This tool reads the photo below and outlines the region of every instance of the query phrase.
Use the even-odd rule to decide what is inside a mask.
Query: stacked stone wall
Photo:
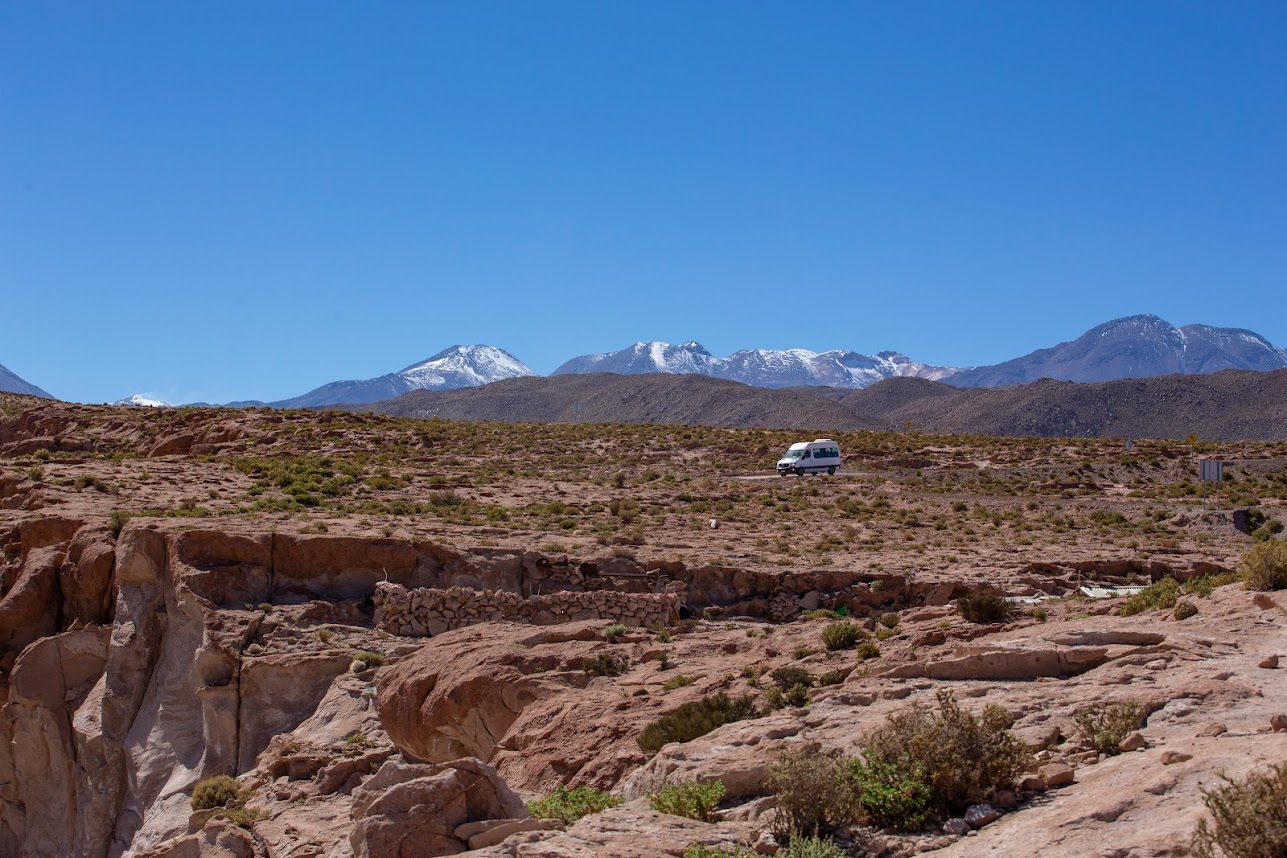
[[[673,592],[657,594],[626,593],[609,590],[563,591],[524,598],[511,592],[454,587],[445,589],[420,588],[409,589],[397,584],[379,583],[374,594],[376,628],[400,636],[431,636],[452,629],[484,622],[503,621],[545,625],[593,619],[622,623],[632,627],[674,624],[679,618],[679,595]]]

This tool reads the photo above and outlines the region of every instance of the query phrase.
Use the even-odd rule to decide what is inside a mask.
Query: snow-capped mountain
[[[1266,371],[1287,367],[1287,353],[1272,346],[1263,337],[1246,330],[1193,325],[1177,328],[1154,315],[1137,315],[1100,324],[1074,340],[995,365],[963,370],[943,380],[958,387],[994,387],[1027,383],[1044,377],[1079,382],[1096,382],[1127,378],[1139,378],[1178,373],[1208,373],[1226,369]]]
[[[587,355],[571,359],[556,369],[553,375],[599,372],[611,372],[621,374],[666,373],[672,374],[693,373],[728,379],[759,387],[827,386],[861,388],[893,376],[915,376],[938,380],[957,370],[920,364],[894,352],[884,352],[872,357],[845,350],[833,350],[820,353],[798,348],[785,350],[755,349],[738,351],[726,358],[717,358],[697,342],[674,345],[663,342],[640,342],[617,352]]]
[[[553,375],[605,372],[620,374],[637,374],[652,373],[716,375],[723,362],[709,353],[701,344],[694,341],[676,345],[664,342],[652,341],[648,342],[638,342],[627,348],[615,352],[585,355],[571,359],[554,370]]]
[[[171,404],[161,400],[149,398],[141,394],[135,394],[128,397],[115,401],[109,404],[116,406],[131,406],[161,408],[162,407],[172,407]]]
[[[276,408],[301,408],[340,404],[363,404],[396,397],[413,390],[428,389],[444,390],[476,386],[507,378],[536,375],[533,371],[512,355],[502,349],[485,345],[456,345],[402,370],[372,379],[337,381],[324,385],[298,397],[269,403]]]
[[[53,399],[52,395],[38,387],[26,381],[2,365],[0,365],[0,392],[6,392],[24,394]]]

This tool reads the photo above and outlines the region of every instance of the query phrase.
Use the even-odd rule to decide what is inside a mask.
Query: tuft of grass
[[[386,662],[386,657],[382,654],[377,652],[364,650],[356,652],[353,657],[353,661],[359,661],[363,663],[367,669],[382,667]]]
[[[618,638],[626,634],[629,630],[625,624],[617,622],[608,625],[603,630],[604,637],[611,642],[616,643]]]
[[[1110,704],[1092,706],[1075,715],[1074,720],[1080,735],[1087,745],[1098,751],[1112,755],[1120,752],[1118,746],[1127,735],[1141,726],[1145,716],[1144,706],[1138,701],[1131,699]]]
[[[623,804],[624,799],[602,791],[592,786],[582,786],[570,789],[563,785],[558,785],[547,797],[527,803],[527,808],[532,817],[539,819],[557,819],[568,825],[585,816]]]
[[[834,622],[828,624],[823,630],[821,636],[824,644],[828,650],[833,651],[850,648],[867,637],[866,633],[859,625],[849,622]]]
[[[656,752],[669,742],[686,742],[706,734],[724,724],[757,717],[761,714],[750,696],[733,699],[723,692],[684,704],[674,711],[647,725],[636,741],[645,752]]]
[[[650,805],[656,812],[680,816],[704,822],[714,822],[716,812],[725,792],[724,784],[719,780],[704,782],[692,780],[666,785],[659,791],[648,796]]]
[[[691,685],[695,682],[694,678],[685,674],[680,673],[666,681],[663,685],[663,689],[668,691]]]
[[[1199,613],[1197,606],[1191,602],[1186,600],[1179,600],[1175,606],[1173,615],[1176,620],[1184,620],[1196,615]]]
[[[894,629],[899,625],[900,619],[899,615],[895,612],[885,612],[879,618],[879,623],[887,629]]]
[[[1204,806],[1211,815],[1211,822],[1200,820],[1191,842],[1192,854],[1197,858],[1216,858],[1221,855],[1236,858],[1280,858],[1287,853],[1287,763],[1280,763],[1263,772],[1253,772],[1241,781],[1234,781],[1222,775],[1225,785],[1203,793]]]
[[[192,810],[197,811],[224,807],[230,801],[242,801],[245,794],[240,784],[233,778],[225,775],[220,775],[201,780],[194,788],[190,803]]]
[[[863,661],[880,657],[880,650],[878,644],[869,641],[860,644],[856,647],[855,651],[859,661]]]

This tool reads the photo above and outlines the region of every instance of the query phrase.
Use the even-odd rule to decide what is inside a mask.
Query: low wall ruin
[[[511,592],[453,587],[446,589],[421,588],[409,589],[401,585],[382,582],[377,585],[373,595],[376,628],[401,637],[420,637],[436,635],[448,630],[484,622],[504,621],[542,625],[553,625],[566,622],[597,619],[637,627],[674,624],[679,620],[679,593],[627,593],[609,590],[563,591],[524,598]]]

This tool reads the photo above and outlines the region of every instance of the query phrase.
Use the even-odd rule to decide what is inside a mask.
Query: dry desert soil
[[[368,413],[82,406],[2,394],[0,410],[0,856],[292,857],[524,856],[806,855],[783,821],[805,778],[784,787],[782,761],[803,759],[815,770],[862,753],[891,717],[932,719],[955,707],[1023,742],[1019,767],[1004,785],[981,785],[967,807],[932,810],[912,832],[878,825],[866,804],[823,832],[844,855],[1183,856],[1205,816],[1204,792],[1287,760],[1287,592],[1248,590],[1238,576],[1244,558],[1287,518],[1287,443],[997,437],[880,432],[836,432],[845,463],[836,476],[777,477],[772,466],[787,445],[825,431],[597,423],[518,423],[423,420]],[[563,787],[603,790],[620,803],[575,821],[532,817],[525,805]],[[666,718],[725,695],[743,717],[670,743],[649,742]],[[649,796],[694,781],[724,788],[706,820],[658,811]],[[1078,727],[1097,714],[1131,712],[1132,722],[1108,743]],[[1150,605],[1133,614],[1107,587],[1156,584]],[[1009,615],[978,623],[962,612],[1005,595]],[[1224,481],[1206,487],[1196,478],[1199,458],[1224,461]],[[231,791],[204,802],[215,776],[232,777]],[[854,627],[836,644],[835,623]]]

